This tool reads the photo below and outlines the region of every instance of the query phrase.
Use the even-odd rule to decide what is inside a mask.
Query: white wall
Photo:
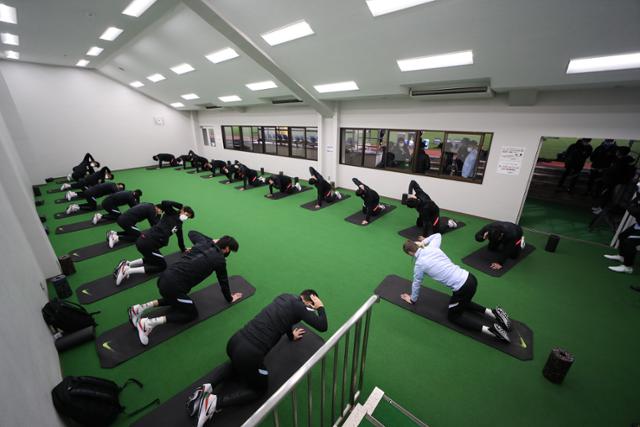
[[[542,136],[552,136],[633,139],[640,139],[640,90],[612,90],[542,92],[537,105],[529,107],[509,107],[505,95],[486,100],[474,100],[439,102],[423,102],[406,99],[384,99],[341,102],[335,109],[335,117],[323,119],[311,109],[304,107],[268,107],[250,108],[245,111],[208,111],[199,113],[199,124],[214,126],[218,143],[215,149],[205,147],[198,141],[201,152],[206,156],[228,160],[238,159],[251,165],[274,171],[283,170],[292,175],[306,176],[309,162],[300,160],[223,149],[220,125],[255,125],[318,126],[320,142],[319,161],[315,167],[342,187],[354,188],[350,178],[357,177],[384,196],[399,199],[411,179],[416,179],[442,208],[493,219],[517,221],[523,204]],[[339,129],[347,127],[477,131],[494,133],[484,180],[481,185],[471,183],[348,166],[339,164]],[[517,177],[495,173],[501,146],[520,146],[526,149],[521,172]]]
[[[178,111],[141,94],[94,71],[85,69],[49,66],[0,60],[0,72],[6,81],[25,129],[27,145],[19,144],[18,148],[32,183],[41,183],[47,176],[66,176],[72,167],[79,163],[86,152],[91,152],[97,160],[113,169],[121,169],[151,164],[153,155],[159,152],[182,154],[194,146],[190,114]],[[155,125],[154,117],[163,117],[164,126]],[[6,101],[0,97],[0,104]]]
[[[198,131],[198,152],[204,157],[222,160],[237,160],[257,170],[262,167],[267,171],[276,173],[281,171],[290,176],[307,177],[309,165],[318,168],[318,162],[309,160],[288,158],[284,157],[223,149],[223,143],[221,125],[288,126],[315,127],[319,126],[320,116],[314,111],[305,107],[281,107],[257,107],[249,108],[243,111],[225,110],[221,111],[215,110],[200,111],[198,115],[199,126],[211,126],[215,129],[216,147],[204,146],[201,133]]]

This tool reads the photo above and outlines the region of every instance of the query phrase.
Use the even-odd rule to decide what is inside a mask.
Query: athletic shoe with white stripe
[[[143,310],[141,305],[137,304],[132,306],[128,309],[128,315],[131,323],[134,328],[136,328],[138,323],[140,320],[144,310]]]
[[[116,231],[109,231],[107,234],[107,241],[110,248],[113,248],[119,241],[119,237]]]
[[[334,193],[336,197],[337,200],[341,200],[343,196],[342,196],[340,192],[336,191]]]
[[[502,326],[497,323],[495,323],[489,327],[489,331],[494,334],[495,337],[501,341],[509,343],[511,342],[509,337],[507,333],[503,328]]]
[[[302,189],[301,185],[299,184],[301,183],[297,183],[293,186],[298,190],[296,191],[301,191]]]
[[[102,216],[102,214],[100,213],[95,213],[92,219],[92,223],[93,225],[97,225],[97,223],[101,220]]]
[[[621,273],[632,274],[633,272],[633,268],[631,267],[626,266],[622,264],[618,266],[609,266],[608,269],[610,269],[612,271]]]
[[[69,201],[70,201],[77,196],[77,193],[72,191],[68,191],[65,195],[65,198]]]
[[[200,407],[198,412],[197,427],[203,427],[207,421],[212,419],[216,408],[217,402],[217,396],[211,393],[205,393],[201,401]]]
[[[117,275],[116,280],[116,286],[120,286],[123,280],[127,279],[129,276],[129,267],[126,261],[121,261],[121,262],[118,267]]]
[[[611,260],[622,262],[624,261],[624,258],[620,255],[616,255],[618,254],[613,255],[605,254],[604,257]]]
[[[71,185],[67,183],[64,183],[60,188],[61,191],[67,190],[67,189],[71,188]]]
[[[195,416],[198,412],[200,408],[203,398],[207,393],[210,394],[212,393],[212,387],[210,383],[205,383],[196,389],[188,399],[186,405],[187,411],[190,417]]]
[[[71,204],[66,210],[66,214],[69,215],[76,212],[80,210],[80,209],[79,205],[75,204]]]
[[[457,224],[453,219],[449,219],[447,223],[448,227],[452,229],[458,228],[456,227],[458,226]]]
[[[492,310],[492,311],[498,322],[505,330],[510,331],[511,329],[512,324],[508,315],[505,310],[500,307],[496,307],[496,308]]]
[[[136,324],[136,328],[138,332],[139,339],[142,345],[148,345],[149,340],[148,337],[152,330],[153,330],[154,326],[151,321],[147,318],[141,318]]]

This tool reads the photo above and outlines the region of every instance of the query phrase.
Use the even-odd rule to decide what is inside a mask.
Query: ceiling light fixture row
[[[17,13],[16,8],[0,2],[0,22],[11,24],[17,24]],[[19,37],[18,35],[6,32],[0,34],[0,40],[3,44],[11,46],[19,46]],[[4,50],[4,58],[16,60],[20,59],[20,52],[13,50]]]

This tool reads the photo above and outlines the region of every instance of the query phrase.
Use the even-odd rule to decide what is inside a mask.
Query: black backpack
[[[60,330],[66,334],[74,332],[88,327],[97,325],[92,316],[100,312],[90,313],[80,305],[67,301],[55,299],[46,304],[42,309],[42,314],[47,325]]]
[[[160,403],[158,398],[143,407],[131,413],[126,413],[125,407],[121,406],[118,397],[121,391],[129,384],[134,383],[142,389],[143,385],[131,377],[121,388],[114,381],[88,376],[66,376],[52,391],[52,400],[57,411],[61,416],[70,418],[84,426],[107,426],[113,423],[119,414],[124,412],[127,416],[133,416],[152,405]]]

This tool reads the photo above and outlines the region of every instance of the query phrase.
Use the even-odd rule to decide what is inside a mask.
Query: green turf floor
[[[639,294],[630,290],[628,285],[640,282],[638,275],[624,275],[608,272],[603,248],[564,239],[554,255],[543,250],[547,236],[530,232],[526,238],[539,249],[502,278],[493,278],[472,269],[480,281],[476,301],[489,306],[500,304],[535,332],[534,360],[525,363],[384,301],[374,307],[363,400],[375,385],[431,426],[625,426],[640,418],[638,382],[640,378]],[[221,178],[206,180],[182,171],[138,169],[116,172],[117,180],[126,182],[129,188],[143,188],[143,201],[176,200],[193,206],[197,218],[186,223],[185,230],[194,229],[216,236],[229,233],[238,239],[241,251],[228,257],[229,274],[241,274],[258,289],[251,299],[207,320],[114,369],[101,369],[92,342],[62,354],[61,363],[64,375],[95,375],[121,381],[134,376],[145,383],[144,393],[129,387],[122,398],[130,409],[157,397],[164,401],[225,360],[226,340],[278,294],[315,287],[326,305],[330,330],[322,335],[326,340],[367,298],[388,273],[411,278],[412,262],[401,250],[402,239],[396,232],[414,223],[414,212],[398,204],[398,209],[367,227],[355,226],[343,220],[360,207],[355,197],[315,213],[298,207],[315,197],[312,191],[277,201],[264,199],[265,188],[242,192],[216,182]],[[158,297],[154,280],[88,306],[89,311],[98,310],[98,334],[127,321],[126,307]],[[70,277],[71,288],[109,273],[120,259],[137,257],[132,246],[115,253],[76,263],[77,273]],[[486,221],[469,216],[453,215],[467,223],[467,227],[444,236],[443,250],[456,262],[480,246],[472,236]],[[550,384],[540,373],[552,347],[563,347],[574,354],[576,361],[563,385]],[[102,240],[108,225],[95,229],[50,236],[57,255]],[[61,221],[52,217],[65,206],[52,203],[60,194],[48,194],[43,190],[45,205],[37,209],[47,216],[49,228],[87,218],[89,214]],[[174,237],[165,253],[178,249]],[[425,284],[443,291],[447,289],[426,280]],[[130,421],[121,416],[117,425],[128,425]]]
[[[560,205],[535,199],[528,198],[525,203],[522,215],[519,224],[523,227],[545,233],[551,233],[570,238],[607,245],[609,245],[614,233],[606,223],[602,221],[592,230],[588,230],[588,225],[593,219],[593,215],[589,212],[588,208],[582,208]]]

